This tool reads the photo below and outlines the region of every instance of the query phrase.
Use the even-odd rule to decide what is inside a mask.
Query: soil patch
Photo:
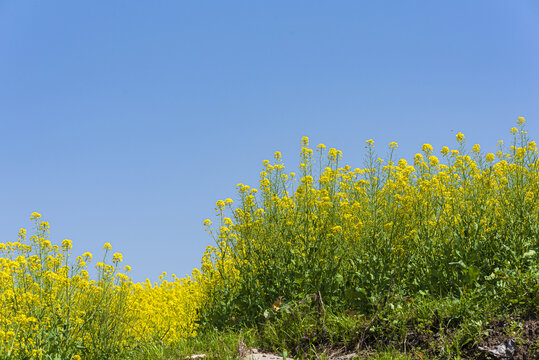
[[[515,343],[515,351],[510,359],[519,360],[539,360],[539,320],[537,317],[524,319],[520,318],[498,319],[491,323],[489,330],[489,335],[475,347],[472,349],[465,349],[470,359],[478,359],[483,360],[501,358],[487,353],[489,352],[479,350],[479,347],[490,349],[494,349],[510,339],[514,339]]]

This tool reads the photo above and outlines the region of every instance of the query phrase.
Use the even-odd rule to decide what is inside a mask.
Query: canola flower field
[[[392,309],[400,309],[414,297],[456,298],[471,295],[533,312],[539,309],[539,165],[537,144],[528,138],[524,118],[518,118],[517,126],[510,129],[513,140],[508,146],[499,140],[497,152],[484,154],[477,143],[467,150],[465,136],[458,132],[454,149],[445,146],[436,151],[430,144],[423,144],[411,163],[393,158],[399,144],[390,142],[387,159],[378,158],[373,139],[365,142],[366,155],[362,169],[343,164],[341,151],[321,145],[311,150],[308,137],[301,139],[299,172],[286,172],[280,153],[275,153],[273,162],[264,160],[258,188],[238,183],[238,200],[217,200],[215,221],[205,220],[204,225],[216,242],[202,254],[201,269],[194,269],[190,277],[166,279],[165,272],[158,283],[134,283],[129,276],[130,267],[122,264],[122,253],[112,253],[111,244],[105,243],[99,260],[88,252],[76,257],[71,253],[72,242],[66,239],[56,244],[49,240],[49,223],[36,211],[31,216],[35,228],[30,232],[20,228],[17,240],[0,244],[0,359],[132,359],[149,348],[172,347],[198,337],[211,329],[258,328],[262,333],[268,329],[260,324],[276,321],[287,321],[281,313],[286,306],[316,294],[333,313],[378,314],[381,299],[395,298]],[[296,338],[311,341],[314,324],[296,329]],[[290,342],[277,340],[276,348],[293,347]],[[88,266],[97,268],[97,277],[90,278]],[[275,331],[264,338],[283,336]],[[296,354],[304,350],[296,345]]]

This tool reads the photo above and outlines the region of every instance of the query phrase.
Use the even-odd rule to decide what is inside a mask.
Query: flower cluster
[[[88,270],[93,255],[87,252],[71,261],[72,240],[63,240],[60,245],[54,245],[48,240],[49,223],[42,220],[41,214],[34,212],[31,217],[35,224],[35,234],[28,238],[26,229],[20,229],[17,242],[0,243],[0,358],[62,358],[66,359],[95,358],[108,358],[131,351],[141,343],[169,343],[181,340],[196,334],[200,286],[189,278],[180,280],[174,276],[172,281],[164,280],[160,283],[134,284],[127,274],[130,270],[129,266],[120,267],[123,257],[121,253],[114,253],[110,265],[106,260],[112,244],[104,243],[104,259],[96,263],[97,279],[92,280]]]

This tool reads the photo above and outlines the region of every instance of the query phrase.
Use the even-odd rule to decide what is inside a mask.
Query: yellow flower
[[[67,250],[72,249],[72,241],[68,239],[66,239],[62,241],[62,244],[61,242],[63,248]]]
[[[437,166],[439,163],[439,161],[437,157],[433,155],[429,157],[430,166],[433,167]]]
[[[308,146],[309,144],[309,138],[305,136],[303,138],[302,136],[301,142],[303,146]]]
[[[414,155],[414,163],[417,167],[423,160],[423,155],[420,153],[418,153]]]
[[[19,235],[19,237],[24,239],[26,237],[27,231],[26,229],[22,228],[19,231],[18,237]]]
[[[407,164],[407,163],[406,159],[400,159],[398,162],[398,166],[401,168],[406,168]]]
[[[517,122],[517,124],[522,125],[526,124],[525,123],[525,118],[523,117],[518,117]]]
[[[464,137],[465,138],[463,134],[460,132],[458,132],[456,136],[456,138],[459,143],[464,141]]]
[[[371,139],[367,140],[364,142],[368,145],[367,146],[373,147],[371,146],[374,146],[374,141]]]
[[[518,131],[519,130],[515,127],[512,127],[510,130],[511,134],[513,134],[513,135],[517,133]]]
[[[390,148],[393,149],[397,148],[398,147],[398,143],[396,142],[390,142],[389,145]]]
[[[216,203],[216,207],[221,210],[224,210],[225,206],[225,202],[222,200],[218,200]]]
[[[486,160],[489,162],[490,162],[494,161],[495,157],[496,156],[492,153],[488,153],[486,156]]]
[[[36,212],[34,212],[31,214],[31,218],[29,219],[33,220],[42,218],[41,217],[41,214]]]
[[[124,261],[123,260],[123,255],[120,253],[114,253],[113,255],[113,259],[111,260],[115,263]]]
[[[331,160],[336,160],[338,156],[337,150],[334,148],[330,148],[330,149],[328,153],[328,159]]]
[[[475,144],[472,149],[472,153],[479,153],[480,151],[480,146],[479,144]]]
[[[110,243],[106,242],[103,246],[103,249],[107,250],[111,250],[111,248],[112,248]]]
[[[274,154],[274,159],[276,160],[280,160],[282,157],[281,152],[277,151]]]
[[[447,146],[443,146],[445,147],[442,147],[441,151],[440,151],[444,156],[448,154],[450,150],[449,149]]]
[[[427,144],[423,144],[422,149],[422,151],[428,154],[430,154],[433,150],[433,149],[432,145],[425,143]]]
[[[326,145],[325,145],[321,143],[322,144],[320,144],[316,147],[321,150],[324,150],[326,147]]]

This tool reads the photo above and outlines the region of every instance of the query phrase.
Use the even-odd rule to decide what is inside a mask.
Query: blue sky
[[[281,151],[289,171],[297,170],[301,136],[309,136],[313,147],[320,143],[343,150],[345,164],[362,167],[365,139],[374,139],[382,155],[391,140],[399,143],[398,156],[410,160],[425,142],[438,148],[454,145],[457,131],[465,133],[469,144],[480,143],[485,151],[494,149],[497,139],[509,139],[509,129],[520,115],[527,118],[529,135],[536,140],[539,130],[539,2],[535,1],[310,1],[161,1],[157,2],[107,1],[0,1],[0,242],[15,241],[19,227],[30,227],[29,214],[38,210],[51,224],[51,241],[74,240],[74,255],[89,251],[99,254],[105,241],[123,254],[135,280],[154,279],[163,271],[181,276],[199,266],[203,249],[214,242],[201,225],[205,218],[213,219],[216,200],[236,197],[237,182],[256,186],[263,159],[271,159],[275,150]]]

